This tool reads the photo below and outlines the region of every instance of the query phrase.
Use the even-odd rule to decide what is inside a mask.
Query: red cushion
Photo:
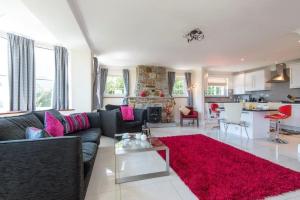
[[[127,106],[121,106],[121,110],[122,118],[124,121],[133,121],[134,119],[134,114],[133,107]]]
[[[198,112],[196,111],[194,111],[188,115],[182,115],[182,118],[198,118]]]
[[[54,115],[53,115],[49,112],[45,112],[45,131],[50,135],[54,137],[64,136],[64,127],[61,122],[57,119],[56,119]]]
[[[80,113],[76,114],[73,114],[65,116],[64,115],[65,123],[65,132],[66,134],[75,132],[80,130],[89,129],[90,127],[90,125],[88,117],[86,113]]]

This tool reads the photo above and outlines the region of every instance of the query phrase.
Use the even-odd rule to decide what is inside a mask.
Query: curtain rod
[[[39,48],[50,50],[54,50],[54,46],[56,45],[50,45],[45,43],[39,42],[34,40],[34,45]],[[7,34],[5,32],[1,32],[0,30],[0,38],[7,39],[8,39]],[[22,35],[21,37],[23,37]]]

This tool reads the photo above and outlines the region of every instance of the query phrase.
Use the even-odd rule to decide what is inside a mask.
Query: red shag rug
[[[170,164],[173,169],[196,196],[202,200],[251,200],[262,199],[266,197],[278,195],[283,193],[300,189],[300,173],[296,172],[250,154],[223,143],[215,140],[203,135],[190,135],[188,136],[183,136],[165,137],[159,138],[163,143],[169,147],[170,151]],[[164,157],[163,152],[159,153]]]

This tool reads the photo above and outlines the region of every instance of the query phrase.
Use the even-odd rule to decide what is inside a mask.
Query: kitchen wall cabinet
[[[271,73],[269,70],[265,69],[264,70],[260,70],[251,72],[245,73],[245,91],[259,91],[268,90],[271,88],[271,84],[270,83],[266,83],[271,77]]]
[[[289,65],[290,69],[290,88],[300,88],[300,63],[294,63]]]
[[[241,73],[241,74],[234,75],[233,78],[233,87],[234,95],[238,95],[245,94],[245,73]]]

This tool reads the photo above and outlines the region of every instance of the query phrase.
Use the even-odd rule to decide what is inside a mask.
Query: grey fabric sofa
[[[87,113],[91,125],[90,129],[74,133],[61,137],[32,140],[25,139],[25,128],[31,126],[39,128],[43,128],[44,114],[45,111],[38,111],[18,116],[10,117],[0,118],[0,200],[31,200],[35,199],[42,200],[83,200],[87,189],[100,141],[101,133],[101,122],[99,113]],[[62,117],[58,111],[54,110],[49,111],[62,120]]]

